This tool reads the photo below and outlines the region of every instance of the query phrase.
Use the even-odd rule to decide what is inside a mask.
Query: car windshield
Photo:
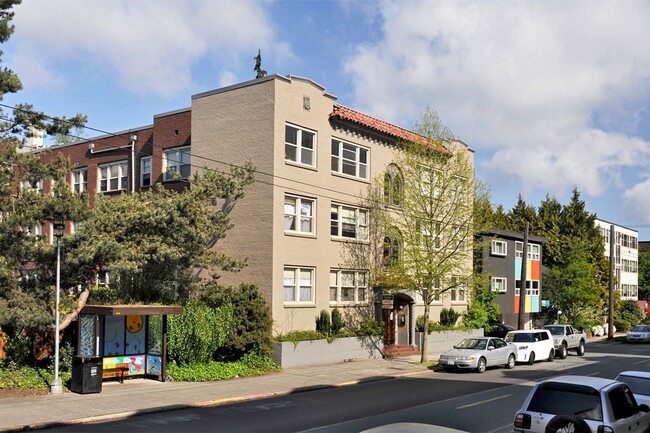
[[[632,332],[650,332],[650,326],[644,326],[636,325],[632,330]]]
[[[616,377],[616,380],[627,384],[634,394],[637,394],[650,396],[650,378],[646,378],[624,374],[623,374]]]
[[[560,326],[547,326],[543,328],[549,330],[552,335],[563,335],[564,333],[564,327]]]
[[[487,339],[477,339],[471,338],[473,339],[465,339],[461,341],[461,342],[454,346],[454,348],[459,349],[473,349],[482,350],[486,348],[487,343]]]

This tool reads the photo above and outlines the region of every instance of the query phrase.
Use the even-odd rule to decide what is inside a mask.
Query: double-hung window
[[[22,231],[31,235],[31,236],[38,237],[42,237],[43,235],[43,227],[41,223],[35,223],[30,225],[24,226],[22,227]]]
[[[42,178],[35,178],[31,179],[25,180],[21,182],[21,189],[35,192],[39,193],[43,193],[44,189],[44,183]]]
[[[288,161],[312,167],[315,166],[315,157],[316,133],[305,129],[290,125],[285,125],[285,161]]]
[[[503,277],[491,277],[491,290],[500,293],[505,293],[507,290],[507,278]]]
[[[140,183],[141,187],[152,186],[152,156],[142,157],[140,161],[141,162],[140,167]]]
[[[331,236],[334,237],[364,241],[368,240],[368,210],[360,208],[342,205],[334,204],[331,207]]]
[[[540,292],[539,287],[539,280],[526,280],[526,296],[539,296]],[[515,280],[515,296],[520,296],[521,280]]]
[[[290,232],[308,234],[315,234],[314,213],[314,200],[302,197],[293,196],[289,195],[285,195],[284,208],[284,228],[285,232]]]
[[[416,223],[418,227],[418,233],[420,237],[420,247],[427,250],[436,249],[441,249],[442,243],[441,222],[417,221]]]
[[[506,256],[507,254],[507,244],[505,241],[497,240],[493,240],[491,246],[491,255]]]
[[[165,167],[164,180],[172,180],[180,176],[180,178],[185,179],[189,177],[191,172],[191,149],[188,145],[188,147],[177,148],[165,150],[164,154],[165,162]]]
[[[430,197],[436,199],[440,197],[441,188],[439,184],[441,177],[440,171],[426,166],[419,166],[418,169],[419,176],[418,180],[420,192],[424,197]]]
[[[330,303],[361,303],[367,300],[367,272],[343,270],[330,270]]]
[[[528,249],[527,260],[540,260],[540,244],[528,244]],[[517,241],[515,244],[515,258],[523,258],[523,242]]]
[[[102,192],[107,192],[123,190],[127,190],[128,174],[128,165],[127,161],[118,162],[99,166],[99,190]]]
[[[465,302],[465,289],[464,285],[458,276],[452,276],[451,281],[450,297],[452,302]]]
[[[72,170],[72,191],[76,193],[80,193],[86,191],[87,191],[87,168],[78,169]]]
[[[314,303],[314,275],[315,273],[313,268],[295,267],[285,267],[283,276],[284,298],[284,303]]]
[[[369,175],[369,153],[368,149],[349,143],[341,141],[336,139],[332,139],[331,146],[331,170],[336,173],[367,180]]]

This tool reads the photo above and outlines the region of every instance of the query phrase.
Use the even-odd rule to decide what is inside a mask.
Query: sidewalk
[[[242,378],[225,381],[205,382],[161,382],[145,379],[125,380],[123,385],[116,381],[104,381],[101,393],[79,394],[69,392],[59,395],[47,395],[19,398],[0,398],[0,432],[16,432],[65,425],[119,419],[134,415],[196,407],[218,405],[241,401],[278,396],[317,389],[350,385],[368,381],[382,380],[431,372],[426,368],[412,363],[410,358],[387,360],[363,360],[330,365],[286,369],[280,372],[268,374],[264,376]]]

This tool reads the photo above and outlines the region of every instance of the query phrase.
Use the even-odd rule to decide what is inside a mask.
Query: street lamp
[[[53,234],[57,239],[57,255],[56,278],[56,291],[55,314],[55,366],[54,379],[51,385],[51,394],[62,394],[62,385],[59,376],[59,337],[60,315],[59,311],[60,297],[60,252],[61,238],[63,237],[65,230],[65,223],[61,218],[57,218],[52,221],[53,227]]]

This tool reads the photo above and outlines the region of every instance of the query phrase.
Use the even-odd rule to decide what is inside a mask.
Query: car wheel
[[[577,349],[577,352],[578,356],[583,356],[585,353],[585,345],[583,341],[581,341]]]
[[[554,360],[555,356],[555,350],[553,349],[551,349],[549,355],[550,356],[546,359],[550,362],[552,362]]]
[[[535,361],[535,353],[536,352],[532,351],[529,356],[528,363],[528,365],[533,365]]]
[[[559,349],[558,356],[561,359],[566,359],[568,354],[568,350],[566,344],[563,343],[560,347]]]
[[[516,359],[514,354],[510,354],[508,358],[508,361],[506,365],[507,368],[510,369],[514,368],[516,363]]]
[[[482,357],[478,360],[477,367],[477,369],[476,369],[478,373],[484,373],[486,369],[486,359]]]
[[[582,419],[573,415],[557,415],[548,423],[544,431],[546,433],[569,432],[569,431],[577,433],[590,433],[591,431],[588,424]]]

